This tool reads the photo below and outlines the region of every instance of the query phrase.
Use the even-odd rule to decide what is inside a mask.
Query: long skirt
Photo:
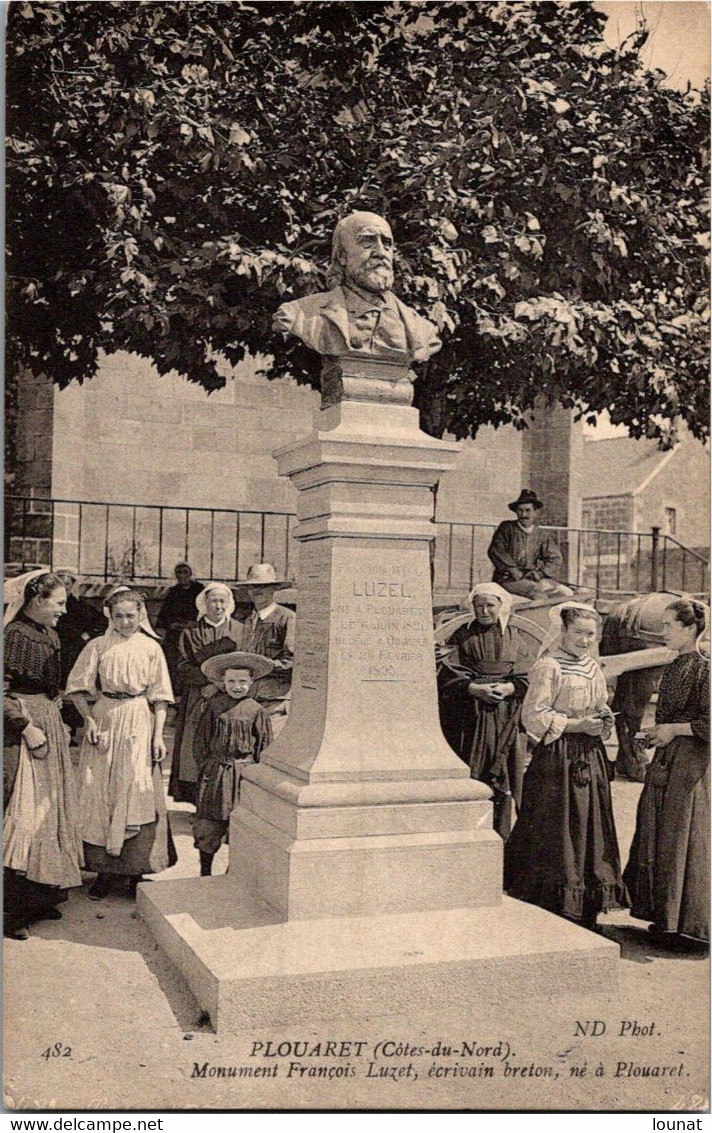
[[[93,746],[85,737],[80,754],[80,831],[83,839],[86,868],[92,871],[133,876],[163,871],[176,860],[168,822],[160,768],[152,765],[151,744],[153,725],[151,710],[145,697],[141,696],[125,700],[115,700],[100,696],[94,708],[94,715],[99,731],[99,742]]]
[[[4,832],[4,910],[6,931],[11,931],[40,916],[65,898],[60,891],[81,885],[82,845],[79,831],[75,776],[58,706],[45,695],[22,695],[29,718],[47,735],[48,749],[46,758],[38,759],[30,754],[25,743],[21,742],[16,774],[5,817]]]
[[[622,879],[618,846],[613,817],[607,761],[603,744],[598,738],[571,733],[548,745],[538,744],[523,780],[522,801],[518,820],[505,847],[505,889],[513,896],[574,919],[628,905],[627,893]]]
[[[493,823],[495,831],[506,841],[511,832],[512,798],[519,807],[521,799],[521,793],[525,745],[520,743],[519,722],[521,707],[519,702],[509,699],[493,706],[474,702],[471,709],[472,717],[472,737],[467,737],[470,746],[469,761],[472,777],[488,784],[493,791]]]
[[[198,769],[193,754],[193,747],[196,729],[206,703],[201,687],[189,686],[183,691],[177,714],[171,769],[168,792],[176,802],[196,803],[198,789]]]
[[[710,889],[710,774],[708,745],[690,737],[678,737],[667,745],[658,747],[647,772],[646,781],[638,805],[636,829],[624,877],[632,899],[631,916],[655,923],[661,931],[675,933],[704,941],[710,940],[709,911]]]

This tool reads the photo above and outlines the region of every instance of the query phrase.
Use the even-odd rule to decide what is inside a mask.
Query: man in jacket
[[[511,593],[535,600],[570,597],[574,591],[556,580],[563,563],[563,558],[556,542],[550,533],[542,531],[536,521],[536,514],[544,506],[535,493],[529,489],[522,489],[518,499],[509,503],[508,508],[516,513],[517,519],[502,522],[495,531],[487,553],[494,566],[493,580]]]

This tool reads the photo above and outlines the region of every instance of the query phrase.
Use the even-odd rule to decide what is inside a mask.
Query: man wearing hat
[[[278,578],[274,568],[269,562],[251,565],[244,580],[238,580],[237,586],[243,588],[255,608],[243,624],[240,645],[242,650],[266,657],[273,661],[275,669],[269,674],[254,682],[252,695],[266,710],[270,716],[275,737],[280,733],[286,721],[291,690],[296,617],[293,611],[275,601],[275,593],[291,584]]]
[[[508,504],[509,509],[517,514],[516,520],[503,521],[497,528],[488,549],[488,556],[495,567],[493,581],[498,583],[511,593],[533,599],[563,598],[572,596],[572,589],[555,580],[563,564],[562,555],[555,541],[548,532],[542,532],[536,521],[536,514],[544,505],[535,492],[529,489],[522,489],[518,499]]]

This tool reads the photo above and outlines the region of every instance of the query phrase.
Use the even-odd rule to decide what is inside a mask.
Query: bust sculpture
[[[325,356],[360,355],[406,365],[412,361],[425,361],[441,347],[436,326],[401,302],[393,293],[393,236],[389,225],[384,218],[369,212],[353,212],[339,221],[333,233],[331,266],[329,281],[335,284],[331,290],[307,296],[281,305],[274,318],[274,329],[296,336],[307,346]]]

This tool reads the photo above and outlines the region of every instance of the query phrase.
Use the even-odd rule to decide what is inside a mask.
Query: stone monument
[[[230,825],[230,870],[222,877],[168,881],[139,888],[139,910],[219,1031],[348,1015],[353,1018],[475,1001],[521,982],[526,994],[607,989],[614,979],[618,947],[535,907],[502,898],[502,842],[492,828],[490,793],[449,748],[440,730],[436,692],[429,544],[434,535],[432,488],[456,460],[458,445],[423,434],[413,402],[411,362],[426,359],[440,347],[435,327],[393,296],[393,238],[384,218],[356,212],[338,223],[333,239],[333,290],[282,305],[274,323],[323,355],[322,403],[312,435],[275,452],[280,474],[290,478],[298,491],[297,633],[291,714],[280,736],[245,774]]]

